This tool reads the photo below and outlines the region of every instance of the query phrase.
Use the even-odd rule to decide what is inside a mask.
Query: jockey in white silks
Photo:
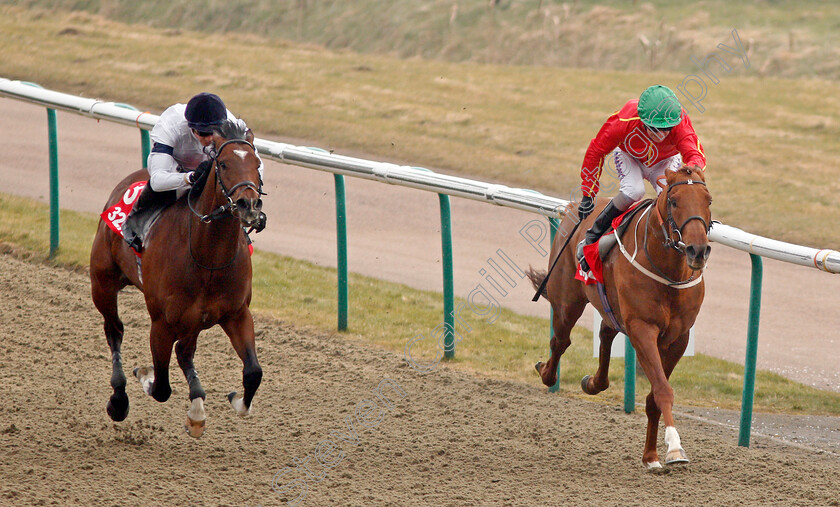
[[[153,146],[148,158],[149,183],[135,204],[122,229],[125,240],[139,253],[142,249],[143,239],[159,210],[185,194],[204,171],[208,170],[212,162],[211,155],[214,127],[221,125],[226,119],[235,123],[244,131],[248,130],[246,124],[231,113],[217,95],[210,93],[199,93],[190,99],[187,104],[175,104],[164,110],[150,135]],[[257,233],[264,227],[265,215],[261,213],[260,226],[256,227]],[[263,166],[261,162],[259,169],[262,180]]]

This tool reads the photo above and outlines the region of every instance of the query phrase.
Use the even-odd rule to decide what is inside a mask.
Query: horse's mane
[[[226,119],[220,124],[213,127],[213,132],[226,140],[244,140],[246,135],[246,129],[241,126],[239,122],[231,121],[233,120]]]

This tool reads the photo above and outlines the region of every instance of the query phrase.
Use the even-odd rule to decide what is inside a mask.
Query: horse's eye
[[[677,204],[675,200],[674,199],[670,199],[669,198],[668,203],[671,207],[677,207]]]
[[[711,206],[713,201],[712,199],[709,199],[709,206]]]
[[[223,170],[226,169],[226,164],[224,162],[220,162],[219,164],[219,168]]]

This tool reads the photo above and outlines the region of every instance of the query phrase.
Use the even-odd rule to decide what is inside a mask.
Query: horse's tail
[[[526,274],[535,289],[539,289],[547,275],[547,271],[537,271],[529,265],[528,269]],[[542,296],[547,298],[547,291],[545,287],[541,292]]]

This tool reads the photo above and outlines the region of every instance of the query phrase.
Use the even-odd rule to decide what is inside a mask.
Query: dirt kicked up
[[[241,383],[241,363],[218,327],[201,335],[195,361],[207,393],[207,432],[195,441],[182,431],[188,405],[186,384],[178,367],[172,364],[173,396],[163,405],[143,394],[139,383],[129,377],[130,414],[124,423],[112,423],[104,410],[110,393],[110,362],[100,317],[90,302],[88,276],[0,255],[0,390],[4,402],[0,408],[0,505],[286,505],[697,505],[840,505],[840,458],[755,438],[751,449],[737,447],[732,431],[678,416],[677,424],[691,464],[649,472],[641,465],[645,415],[545,392],[535,377],[532,385],[490,380],[442,367],[426,375],[417,374],[399,355],[358,346],[337,335],[315,333],[257,315],[258,353],[265,372],[251,418],[241,419],[231,410],[225,395]],[[123,356],[127,371],[150,363],[148,323],[141,294],[131,289],[120,296],[126,331]]]

